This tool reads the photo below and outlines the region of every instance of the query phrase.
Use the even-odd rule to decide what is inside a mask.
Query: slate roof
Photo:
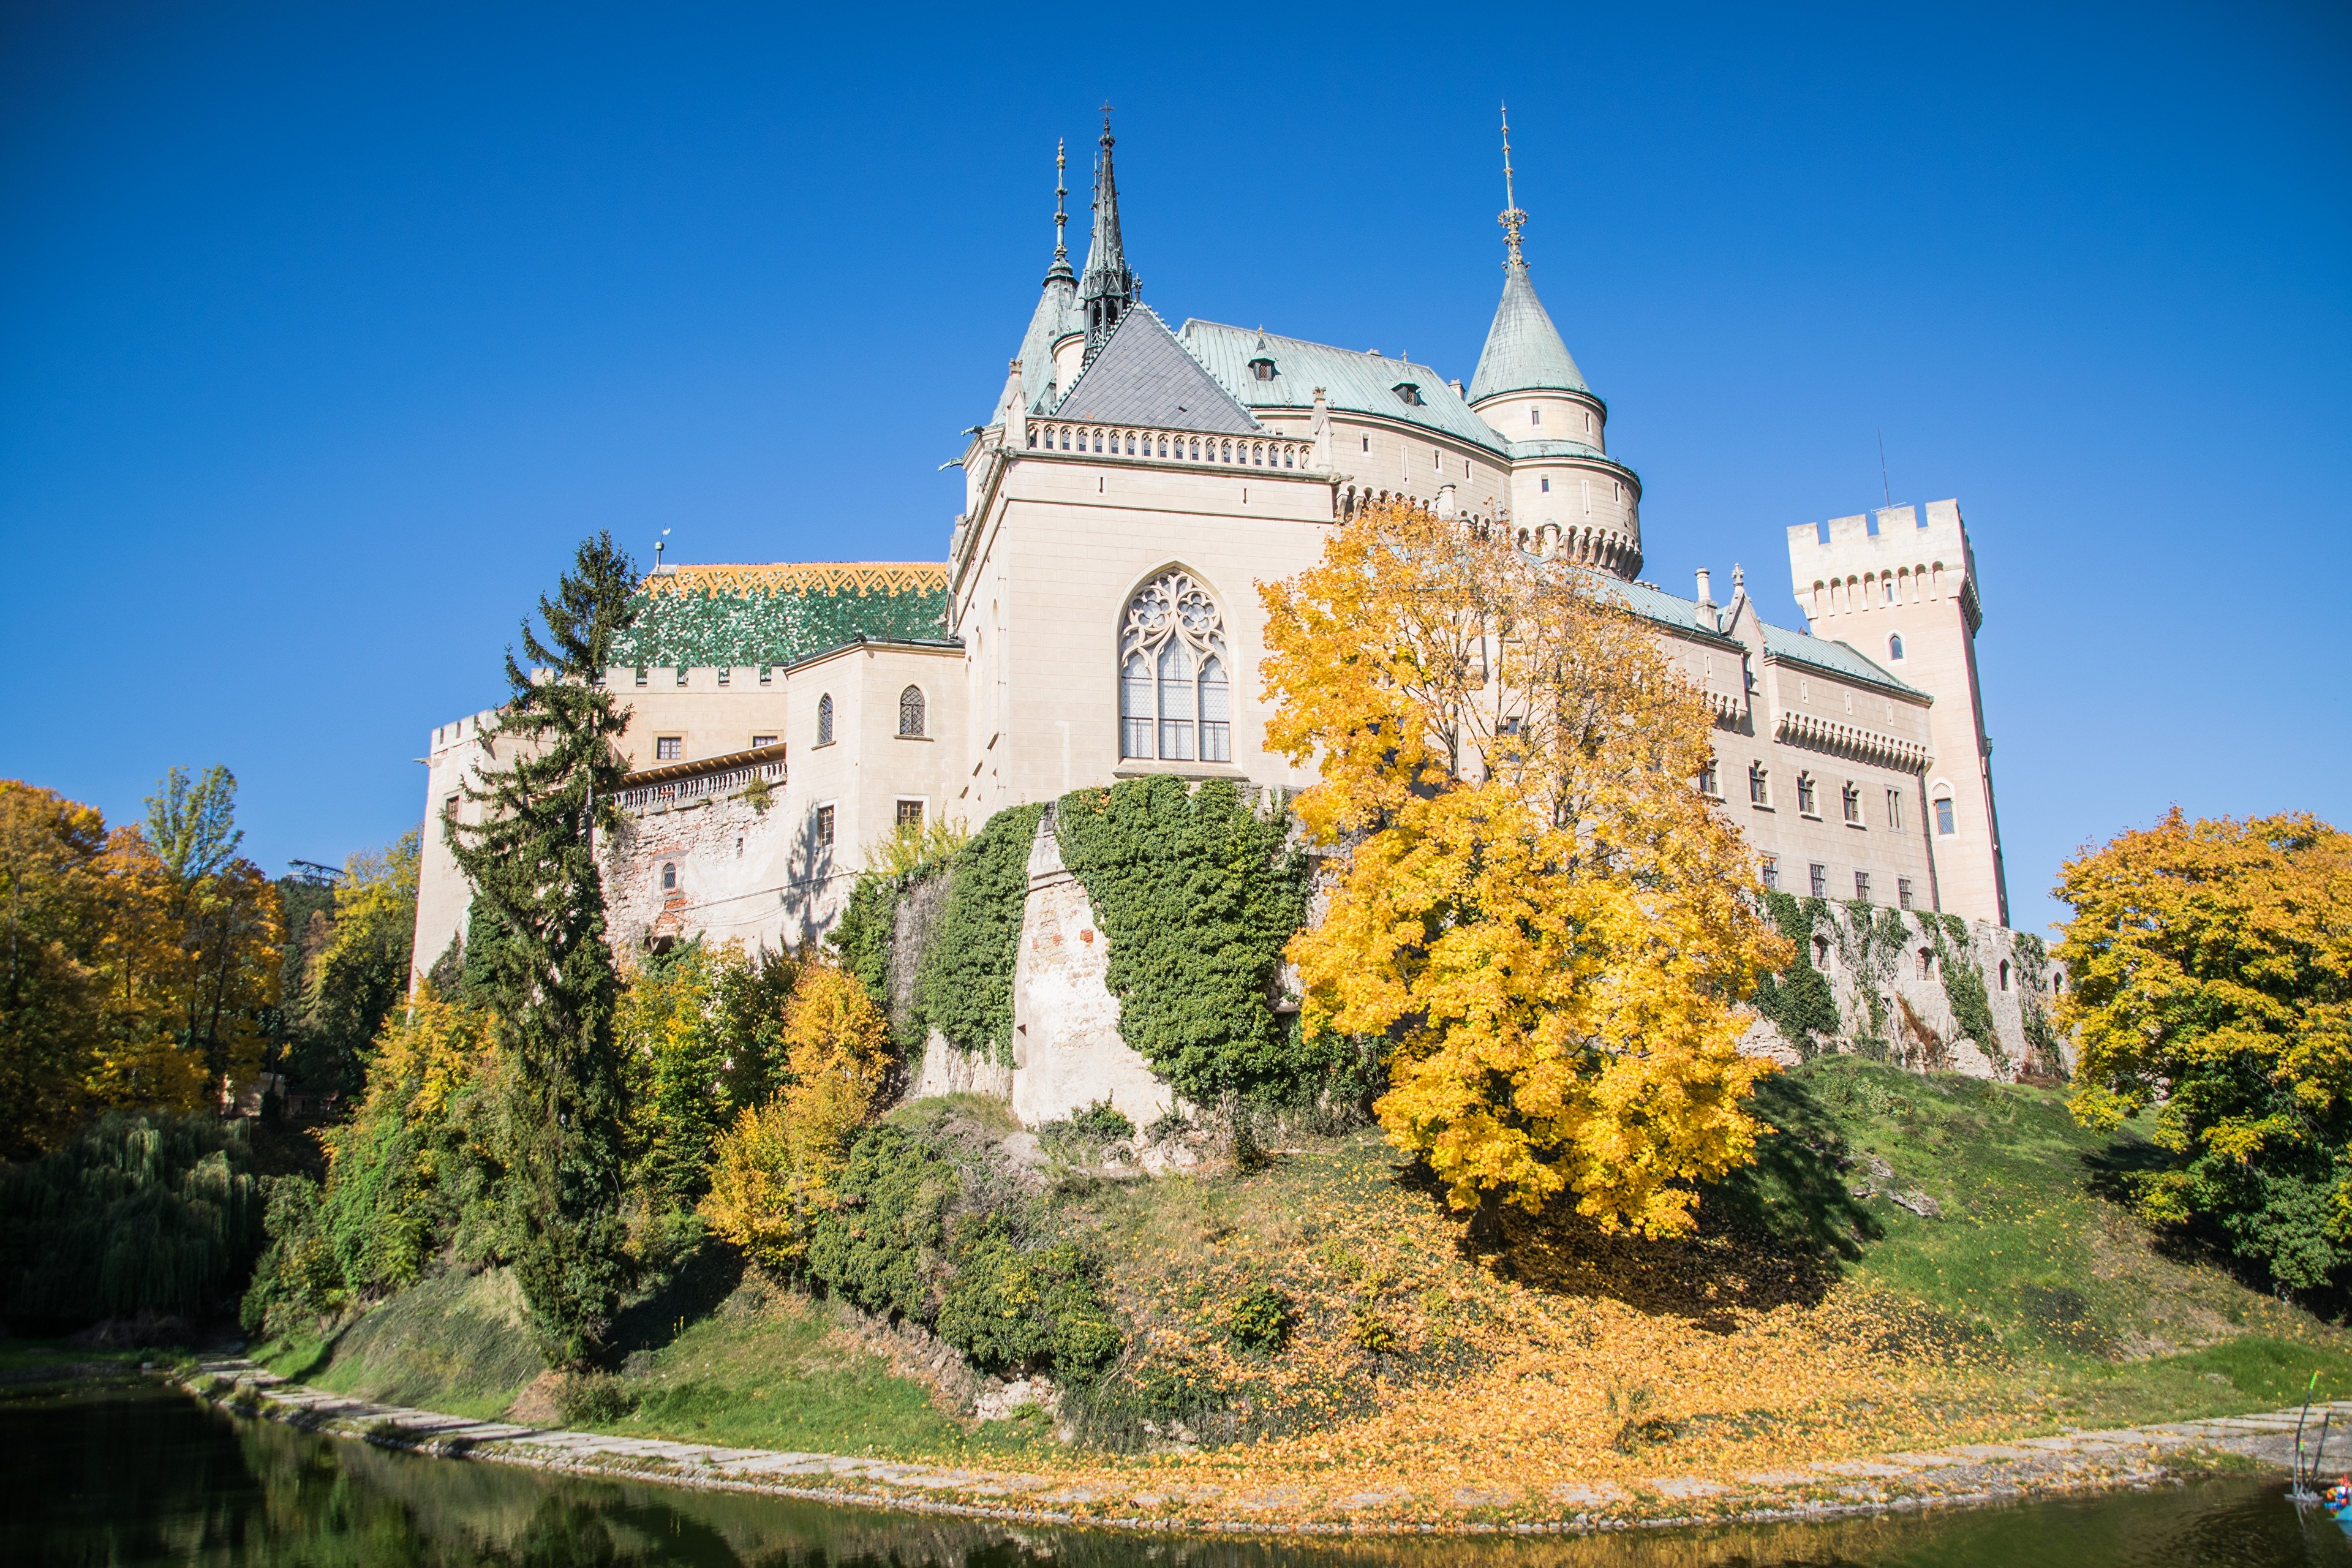
[[[1506,266],[1506,285],[1466,397],[1473,403],[1504,393],[1539,389],[1586,392],[1590,390],[1561,337],[1535,292],[1524,262],[1515,257]]]
[[[635,597],[636,622],[614,641],[614,667],[786,666],[861,637],[908,641],[942,637],[948,606],[947,569],[943,563],[799,563],[767,566],[686,566],[660,578],[649,578]]]
[[[1128,310],[1109,337],[1050,416],[1058,418],[1224,434],[1262,434],[1263,428],[1147,307],[1137,305]]]
[[[1399,419],[1504,457],[1513,445],[1478,416],[1434,368],[1417,363],[1194,319],[1185,321],[1180,340],[1236,400],[1255,409],[1311,410],[1315,387],[1323,386],[1330,408]],[[1262,357],[1273,359],[1276,374],[1271,382],[1256,381],[1248,362]],[[1393,388],[1402,382],[1414,383],[1423,402],[1418,405],[1401,402]]]

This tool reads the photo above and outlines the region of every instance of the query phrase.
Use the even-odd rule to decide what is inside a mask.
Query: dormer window
[[[1260,357],[1248,362],[1251,372],[1255,380],[1262,383],[1270,383],[1276,377],[1277,370],[1276,363],[1269,358]]]
[[[1400,402],[1408,405],[1425,405],[1418,384],[1409,382],[1400,382],[1392,389]]]

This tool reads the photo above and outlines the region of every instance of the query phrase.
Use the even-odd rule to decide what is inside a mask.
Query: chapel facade
[[[1805,629],[1769,623],[1736,566],[1719,601],[1706,570],[1684,597],[1642,578],[1641,479],[1607,451],[1608,405],[1587,383],[1535,289],[1522,239],[1528,215],[1507,205],[1502,296],[1468,384],[1414,361],[1194,319],[1172,325],[1148,305],[1124,250],[1108,122],[1100,137],[1087,264],[1073,269],[1058,209],[1054,256],[995,404],[961,457],[965,495],[942,562],[657,567],[605,682],[629,705],[626,829],[604,848],[615,941],[656,943],[695,934],[777,947],[814,938],[833,922],[870,846],[903,824],[956,817],[975,827],[999,809],[1152,773],[1298,789],[1313,775],[1266,750],[1258,673],[1265,624],[1255,586],[1303,571],[1362,507],[1396,500],[1515,531],[1527,549],[1588,567],[1649,625],[1716,710],[1715,765],[1697,782],[1744,830],[1768,885],[1796,894],[1951,913],[2005,927],[2008,914],[1975,646],[1983,609],[1965,523],[1951,500],[1798,524],[1786,531],[1790,583]],[[415,953],[420,974],[463,932],[470,894],[437,830],[427,831]],[[429,752],[428,815],[472,815],[461,781],[488,761],[489,711],[435,730]]]

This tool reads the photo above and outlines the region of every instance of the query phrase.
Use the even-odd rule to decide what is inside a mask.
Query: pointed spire
[[[1538,389],[1585,392],[1590,390],[1557,329],[1534,290],[1523,252],[1522,233],[1528,216],[1517,206],[1506,108],[1502,125],[1507,205],[1499,218],[1507,241],[1505,289],[1466,397],[1472,405],[1501,394]]]
[[[1113,161],[1114,138],[1110,129],[1111,106],[1106,102],[1096,171],[1092,234],[1088,261],[1079,289],[1087,333],[1087,353],[1089,358],[1107,342],[1120,316],[1139,294],[1138,281],[1124,260]]]
[[[1524,267],[1521,235],[1528,215],[1517,207],[1515,196],[1507,120],[1507,103],[1502,104],[1502,145],[1507,190],[1507,207],[1497,219],[1505,229],[1507,250],[1506,267]]]
[[[1048,286],[1057,280],[1075,285],[1076,277],[1071,268],[1066,241],[1067,216],[1066,208],[1066,143],[1057,138],[1056,164],[1056,181],[1055,244],[1054,259],[1045,280]]]
[[[1024,336],[1019,358],[1025,402],[1032,410],[1046,407],[1062,388],[1055,387],[1054,344],[1084,325],[1076,311],[1076,279],[1070,267],[1066,244],[1066,155],[1063,144],[1056,142],[1056,243],[1054,259],[1043,285],[1043,290]]]

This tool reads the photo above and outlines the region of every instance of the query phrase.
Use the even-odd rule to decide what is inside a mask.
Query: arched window
[[[829,694],[821,695],[817,711],[817,744],[821,746],[832,743],[834,740],[834,701]]]
[[[910,684],[902,690],[898,703],[898,735],[905,737],[922,737],[925,733],[925,699],[919,688]]]
[[[1122,757],[1222,763],[1231,761],[1231,710],[1228,656],[1220,612],[1206,591],[1187,573],[1178,569],[1163,574],[1135,595],[1129,605],[1120,637],[1120,741]]]
[[[1905,657],[1903,639],[1898,634],[1889,637],[1889,654],[1892,660],[1902,660]]]
[[[664,863],[661,872],[661,888],[666,892],[675,890],[677,885],[677,869],[675,863]]]
[[[2010,989],[2010,974],[2011,967],[2009,960],[2002,960],[1999,966],[1999,989],[2005,993]]]
[[[1931,949],[1923,947],[1916,952],[1917,973],[1918,979],[1925,980],[1932,977],[1933,954]]]

